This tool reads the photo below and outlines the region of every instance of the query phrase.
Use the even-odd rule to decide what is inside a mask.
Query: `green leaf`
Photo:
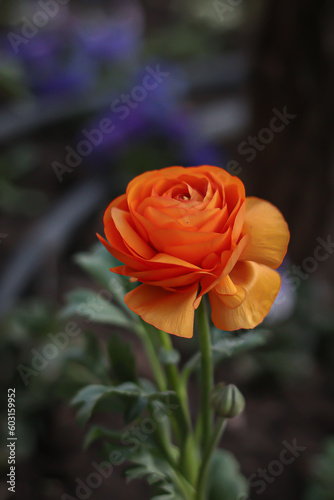
[[[209,481],[209,491],[208,500],[235,500],[239,498],[248,498],[249,487],[247,479],[240,473],[240,467],[238,462],[234,456],[229,452],[225,450],[217,449],[211,463]]]
[[[216,363],[224,359],[229,358],[263,345],[266,343],[266,338],[269,332],[265,331],[251,331],[244,333],[236,333],[224,332],[214,329],[212,334],[213,338],[212,348],[214,359]]]
[[[168,482],[168,484],[171,480],[171,478],[168,467],[166,465],[163,461],[153,457],[149,451],[142,451],[137,454],[134,454],[131,460],[137,466],[131,468],[125,472],[129,482],[135,479],[141,479],[146,478],[147,482],[151,485]]]
[[[127,405],[130,400],[137,400],[140,393],[140,388],[134,384],[129,382],[120,385],[116,387],[112,387],[101,385],[91,385],[86,387],[79,391],[70,404],[81,406],[78,412],[77,416],[79,423],[83,424],[87,422],[91,416],[94,409],[99,401],[109,397],[115,396]]]
[[[81,253],[75,256],[75,262],[88,273],[95,280],[103,286],[106,290],[110,292],[113,298],[123,308],[127,311],[130,316],[137,317],[126,305],[124,301],[124,297],[127,292],[133,289],[134,285],[128,280],[130,279],[110,272],[111,268],[120,266],[122,263],[115,259],[100,243],[93,247],[92,251],[88,253]]]
[[[176,494],[175,491],[170,492],[172,493],[168,493],[152,497],[152,499],[150,500],[183,500],[184,497],[180,497],[182,496]]]
[[[330,436],[325,443],[324,450],[318,455],[316,455],[312,461],[311,468],[311,476],[308,485],[307,492],[305,496],[305,500],[332,500],[334,497],[334,478],[333,474],[334,466],[334,437]]]
[[[136,371],[136,365],[135,358],[132,351],[129,343],[122,340],[119,335],[112,335],[107,343],[107,351],[111,362],[112,372],[113,378],[119,383],[129,381],[134,382],[138,382],[138,377]]]
[[[111,461],[111,458],[114,453],[120,454],[124,459],[125,460],[130,460],[133,453],[131,449],[132,448],[127,448],[122,445],[121,443],[113,442],[104,442],[102,448],[102,455],[107,461]]]
[[[132,326],[131,320],[126,316],[122,310],[107,300],[101,295],[89,289],[81,288],[69,292],[66,296],[67,305],[61,312],[61,318],[67,318],[76,315],[85,318],[87,324],[92,322],[110,324],[117,326],[127,327]]]
[[[110,268],[115,267],[121,263],[117,262],[117,264],[112,256],[104,247],[99,244],[98,247],[94,245],[94,247],[91,252],[77,254],[74,258],[75,262],[91,276],[95,280],[109,290],[109,286],[111,277]]]
[[[242,353],[263,345],[266,343],[269,332],[261,330],[255,331],[251,331],[244,333],[237,333],[225,332],[213,327],[212,332],[212,345],[211,347],[215,364],[225,359],[230,358]],[[189,359],[185,365],[182,375],[185,381],[187,381],[192,372],[200,366],[201,354],[197,353]]]
[[[178,494],[175,489],[175,485],[172,483],[166,483],[162,485],[161,485],[159,494],[158,495],[153,497],[151,500],[183,500],[184,497]]]
[[[180,404],[178,396],[176,392],[175,391],[167,390],[169,391],[154,392],[147,395],[148,399],[151,401],[159,401],[165,405],[168,406],[175,407],[175,409],[179,408]]]
[[[163,364],[173,364],[177,365],[179,363],[180,359],[180,355],[179,351],[175,350],[176,349],[168,350],[163,347],[160,350],[159,356],[160,360]]]
[[[175,500],[175,498],[176,498],[174,493],[166,493],[168,494],[157,495],[159,496],[155,496],[150,500]]]
[[[142,397],[138,397],[137,401],[130,402],[124,413],[124,420],[125,424],[129,424],[138,418],[145,409],[147,406],[148,402],[146,398]]]
[[[90,429],[90,431],[86,434],[84,442],[84,449],[86,449],[95,441],[102,438],[107,439],[113,441],[120,442],[122,434],[118,431],[115,431],[98,426],[95,426]]]

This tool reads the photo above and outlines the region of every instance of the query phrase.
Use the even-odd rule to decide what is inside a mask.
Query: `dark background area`
[[[279,207],[290,226],[291,242],[282,273],[295,281],[283,280],[285,298],[266,323],[272,332],[268,346],[229,361],[219,368],[216,379],[238,384],[247,398],[246,414],[231,423],[221,444],[236,455],[247,478],[277,459],[286,441],[296,441],[307,449],[258,495],[253,487],[250,498],[268,500],[330,500],[334,498],[333,472],[334,390],[333,248],[322,261],[314,259],[319,240],[332,241],[334,217],[333,203],[334,71],[334,5],[332,1],[212,0],[94,2],[74,0],[56,3],[52,15],[36,1],[0,1],[0,294],[1,330],[0,349],[2,402],[0,422],[4,437],[7,431],[6,398],[8,387],[17,387],[18,448],[17,491],[14,498],[28,500],[55,500],[75,492],[76,478],[85,478],[90,473],[92,460],[100,461],[98,445],[82,452],[84,430],[79,428],[68,400],[72,395],[69,380],[85,381],[85,374],[69,363],[66,351],[26,387],[16,368],[31,361],[33,350],[43,347],[46,332],[60,331],[62,324],[58,312],[68,291],[79,285],[99,289],[72,259],[76,253],[89,250],[96,241],[95,232],[103,233],[102,215],[110,199],[123,192],[129,179],[143,171],[174,165],[215,164],[227,169],[233,168],[245,184],[247,194],[267,199]],[[111,498],[149,499],[149,488],[141,482],[126,484],[120,468],[91,495],[96,500]],[[157,67],[166,74],[154,89],[132,94]],[[150,377],[144,354],[130,332],[121,332],[136,348],[140,375]],[[125,94],[141,96],[127,106],[126,119],[110,107]],[[274,116],[285,111],[292,116],[280,132],[266,132]],[[114,132],[91,135],[105,118],[114,122]],[[79,155],[80,144],[89,134],[98,144],[89,145],[89,154]],[[94,325],[93,330],[102,343],[111,331],[106,325]],[[7,450],[2,439],[0,453],[1,472],[7,473]],[[178,343],[184,362],[193,348],[186,342]],[[189,385],[194,415],[196,411],[196,379]],[[0,498],[8,498],[6,479],[0,485]],[[74,348],[86,348],[80,338]],[[117,425],[109,415],[100,418]],[[65,162],[70,148],[72,163]],[[257,145],[249,146],[254,137]]]

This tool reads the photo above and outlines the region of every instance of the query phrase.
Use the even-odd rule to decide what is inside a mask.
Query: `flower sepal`
[[[214,388],[211,394],[211,404],[216,414],[221,417],[230,419],[235,417],[239,415],[244,411],[245,405],[245,401],[244,397],[237,387],[233,384],[225,385],[225,383],[221,383]]]

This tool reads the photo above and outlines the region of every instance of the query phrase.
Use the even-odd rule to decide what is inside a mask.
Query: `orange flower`
[[[110,253],[126,265],[110,269],[116,273],[128,276],[142,284],[124,296],[129,308],[140,316],[148,323],[168,333],[191,339],[193,333],[194,313],[204,294],[208,293],[211,305],[213,323],[220,329],[231,331],[243,328],[253,328],[261,322],[268,313],[280,289],[280,275],[274,270],[280,265],[286,253],[289,239],[288,227],[281,214],[271,203],[252,197],[246,197],[243,183],[220,168],[206,165],[198,167],[171,167],[142,174],[130,182],[124,195],[118,197],[108,207],[104,216],[105,234],[108,242],[98,236]]]

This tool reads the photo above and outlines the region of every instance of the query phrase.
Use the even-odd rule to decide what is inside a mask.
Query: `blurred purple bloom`
[[[27,86],[35,93],[39,96],[72,94],[78,92],[82,92],[92,87],[95,81],[97,72],[96,64],[81,50],[73,46],[71,36],[65,32],[62,37],[54,33],[38,34],[25,45],[20,47],[20,51],[17,55],[25,71]]]
[[[170,75],[153,90],[147,92],[146,98],[139,102],[132,101],[133,109],[121,102],[123,93],[110,99],[111,104],[117,102],[117,106],[111,111],[100,115],[84,127],[88,131],[99,128],[99,123],[105,118],[111,120],[114,126],[113,132],[103,135],[103,139],[100,144],[94,147],[94,152],[89,158],[89,163],[94,164],[94,171],[99,164],[102,169],[119,156],[133,142],[144,141],[151,138],[160,137],[177,153],[177,162],[188,165],[209,164],[218,165],[223,163],[221,152],[216,148],[202,139],[200,133],[194,125],[191,112],[186,109],[181,99],[185,92],[187,86],[179,77],[172,76],[178,73],[169,69],[165,64],[161,63],[161,69]],[[131,95],[131,90],[142,83],[147,71],[140,71],[133,80],[133,84],[124,94]],[[125,106],[127,106],[127,112],[119,113]],[[156,67],[152,63],[146,67]],[[83,138],[78,137],[78,142]]]
[[[290,263],[288,258],[286,257],[283,262],[283,263],[277,270],[281,276],[281,288],[279,293],[265,321],[265,322],[269,324],[273,324],[287,320],[294,312],[297,300],[297,295],[295,287],[291,285],[291,280],[289,277],[289,267]]]
[[[85,52],[91,56],[99,59],[103,61],[122,60],[136,56],[141,46],[144,24],[144,17],[141,6],[137,2],[131,1],[123,1],[107,18],[105,14],[99,16],[95,14],[94,17],[85,19],[77,19],[74,24],[76,32]]]

